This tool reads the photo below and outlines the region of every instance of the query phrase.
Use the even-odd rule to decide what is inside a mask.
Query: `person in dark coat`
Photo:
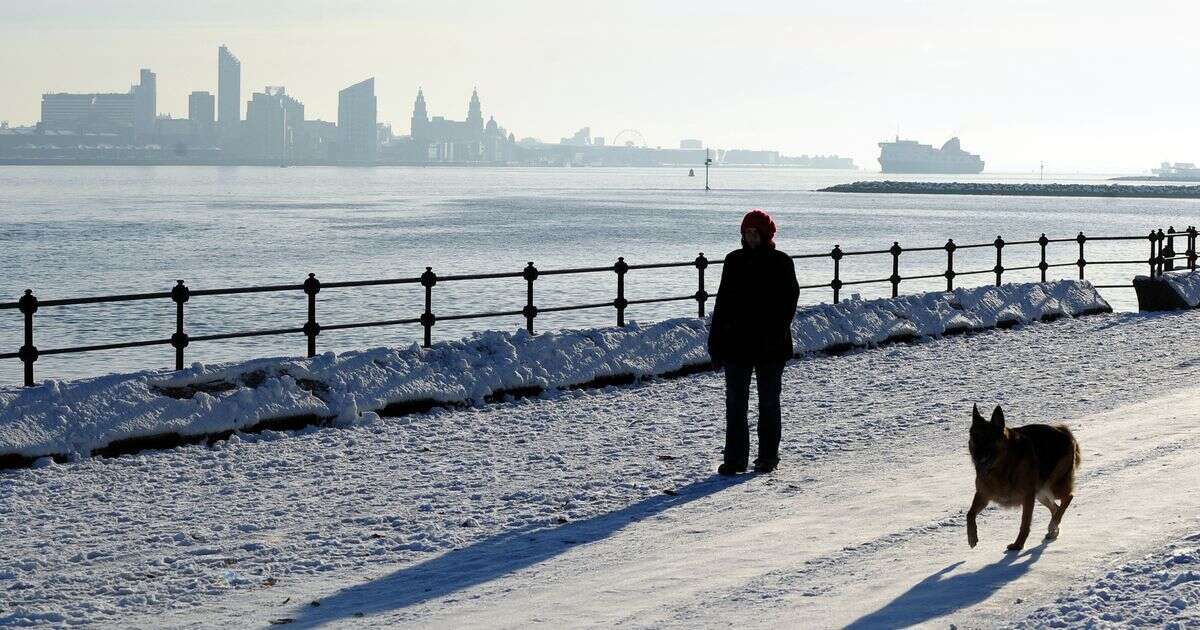
[[[751,374],[756,375],[759,407],[758,438],[758,456],[754,463],[755,472],[770,472],[778,465],[781,431],[780,397],[783,366],[794,354],[791,325],[796,310],[799,290],[792,258],[775,248],[774,238],[776,227],[770,216],[755,208],[745,215],[741,225],[742,247],[726,255],[709,330],[708,351],[715,364],[724,368],[726,380],[726,439],[723,462],[717,470],[721,475],[733,475],[747,470],[749,454],[749,433],[747,419]]]

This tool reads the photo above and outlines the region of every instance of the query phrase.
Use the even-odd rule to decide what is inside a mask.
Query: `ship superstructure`
[[[950,138],[940,149],[912,140],[902,140],[897,136],[894,142],[879,142],[881,150],[879,161],[883,173],[936,174],[976,174],[982,172],[985,163],[979,156],[962,150],[958,137]]]

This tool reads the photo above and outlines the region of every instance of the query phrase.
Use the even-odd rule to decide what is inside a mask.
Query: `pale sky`
[[[609,139],[625,128],[640,130],[651,146],[676,146],[681,138],[699,138],[715,148],[774,148],[789,154],[835,153],[852,156],[860,167],[878,170],[876,143],[896,135],[939,145],[952,134],[987,161],[989,171],[1034,171],[1044,159],[1047,171],[1141,172],[1164,160],[1200,162],[1200,82],[1198,75],[1200,3],[1192,1],[842,1],[538,1],[194,0],[0,0],[0,120],[29,125],[38,120],[41,93],[53,91],[126,91],[142,66],[158,73],[158,111],[184,117],[191,90],[216,91],[216,47],[226,43],[243,62],[242,102],[267,85],[281,85],[305,104],[309,118],[336,120],[337,90],[374,75],[381,120],[405,134],[417,86],[424,87],[431,114],[463,120],[472,86],[478,86],[485,112],[519,136],[554,141],[584,126]]]

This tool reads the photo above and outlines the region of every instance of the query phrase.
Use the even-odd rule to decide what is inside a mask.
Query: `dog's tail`
[[[1077,470],[1081,462],[1081,455],[1078,442],[1068,427],[1060,424],[1055,427],[1064,434],[1070,442],[1072,451],[1070,455],[1059,460],[1048,482],[1061,499],[1065,494],[1072,494]]]
[[[1065,424],[1059,424],[1058,427],[1070,440],[1073,450],[1073,458],[1074,468],[1078,468],[1081,462],[1081,457],[1079,445],[1072,432]]]

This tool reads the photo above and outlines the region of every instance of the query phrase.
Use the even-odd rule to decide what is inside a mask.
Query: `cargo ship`
[[[948,140],[940,149],[911,140],[902,140],[897,136],[894,142],[882,142],[878,145],[881,149],[879,160],[883,173],[928,174],[978,174],[984,170],[984,162],[979,156],[962,150],[959,139],[955,137]]]

